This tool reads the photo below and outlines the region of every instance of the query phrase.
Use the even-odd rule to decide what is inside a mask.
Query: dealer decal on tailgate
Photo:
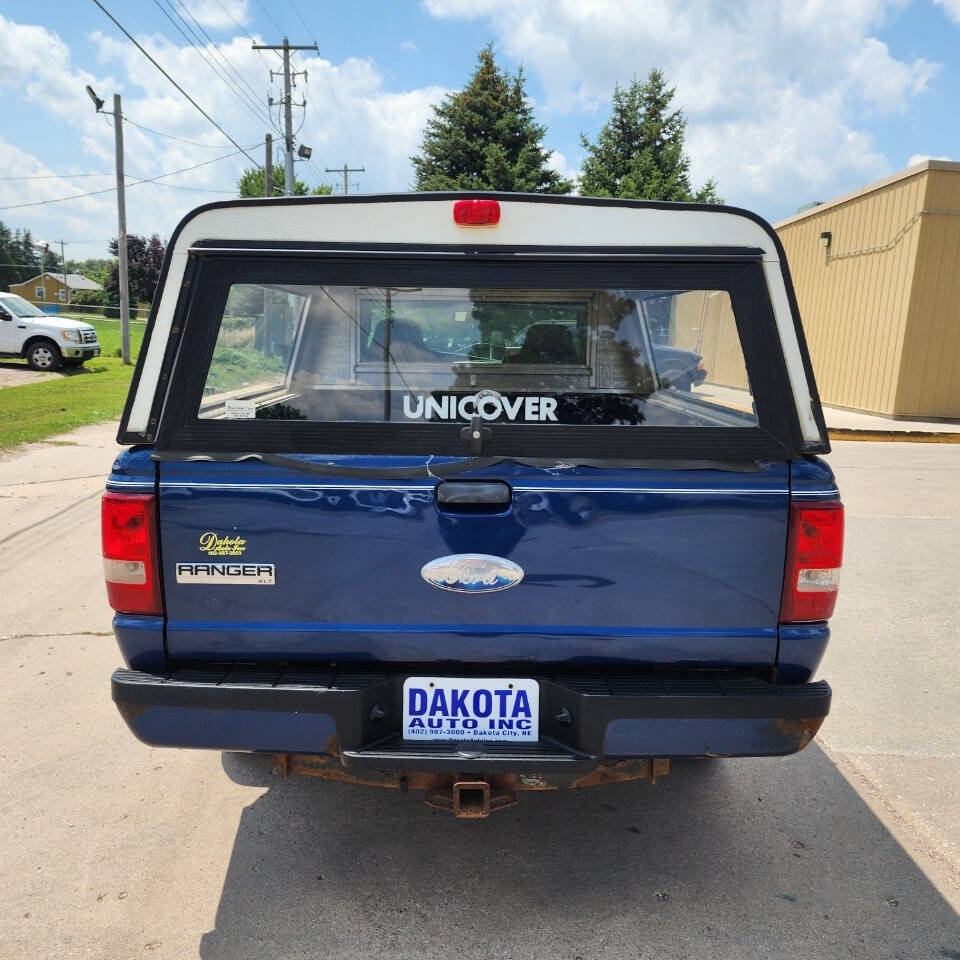
[[[539,685],[534,679],[517,679],[410,677],[405,680],[403,695],[404,724],[403,737],[408,740],[515,740],[538,741]]]

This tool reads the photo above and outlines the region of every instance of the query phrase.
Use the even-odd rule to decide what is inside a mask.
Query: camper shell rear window
[[[483,425],[483,452],[547,457],[782,456],[799,429],[782,399],[789,387],[759,258],[747,255],[710,261],[702,258],[551,258],[548,252],[519,262],[484,256],[451,258],[343,251],[298,255],[213,251],[194,255],[179,347],[170,349],[170,390],[158,436],[160,446],[185,450],[464,455],[469,425]]]

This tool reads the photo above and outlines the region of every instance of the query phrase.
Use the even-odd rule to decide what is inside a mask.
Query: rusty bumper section
[[[544,792],[565,789],[580,789],[593,786],[639,780],[649,780],[653,783],[670,772],[670,759],[635,759],[615,761],[602,761],[590,772],[576,777],[509,773],[482,775],[459,773],[369,771],[359,774],[344,768],[340,753],[335,743],[330,743],[330,753],[318,754],[274,753],[273,770],[286,778],[292,774],[310,776],[332,781],[400,790],[403,794],[409,791],[423,792],[425,804],[449,812],[461,819],[485,819],[490,813],[515,805],[518,792]]]

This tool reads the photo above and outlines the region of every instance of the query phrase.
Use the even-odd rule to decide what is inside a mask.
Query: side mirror
[[[0,320],[5,321],[11,321],[14,317],[5,310],[0,307]]]

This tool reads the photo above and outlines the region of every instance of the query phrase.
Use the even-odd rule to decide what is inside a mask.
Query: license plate
[[[410,677],[405,680],[403,692],[403,736],[404,740],[485,741],[538,741],[539,685],[534,679],[519,679]]]

